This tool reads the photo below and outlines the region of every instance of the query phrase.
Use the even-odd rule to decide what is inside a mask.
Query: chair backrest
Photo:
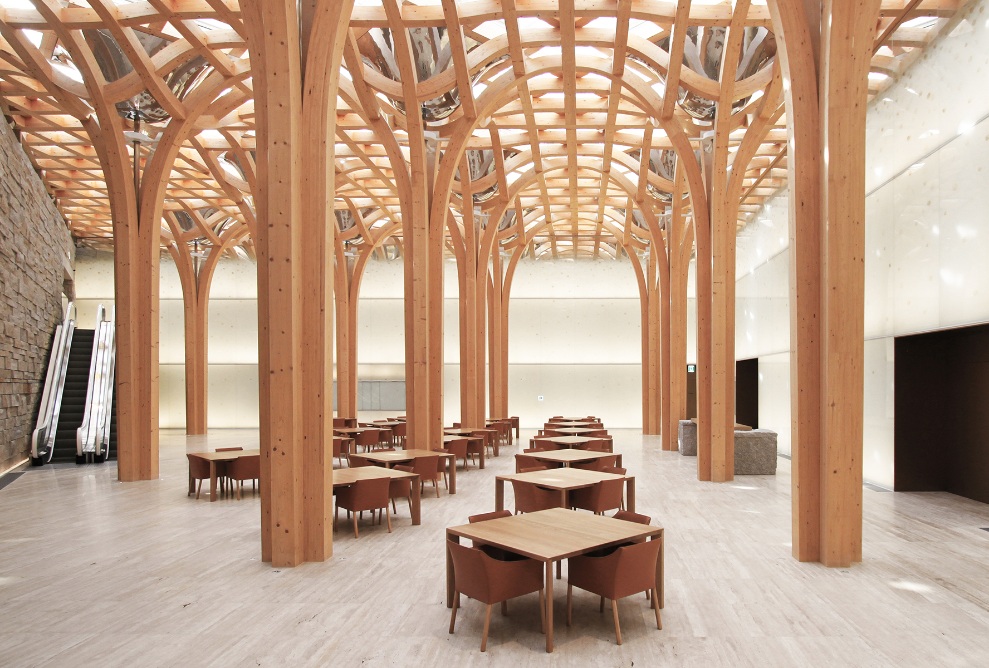
[[[515,454],[516,466],[516,472],[522,472],[522,468],[528,468],[546,466],[534,457],[528,456],[524,454]]]
[[[601,468],[601,472],[610,473],[618,475],[626,475],[627,469],[622,467],[612,466]]]
[[[656,568],[661,541],[657,540],[649,540],[618,548],[614,554],[616,562],[613,574],[614,580],[611,598],[617,599],[632,595],[655,586],[656,582]]]
[[[246,480],[259,479],[260,475],[260,455],[250,455],[237,458],[227,463],[227,473],[228,477],[239,480]]]
[[[453,563],[455,586],[456,590],[465,595],[476,600],[484,601],[491,600],[490,581],[486,560],[492,559],[476,548],[449,541],[448,545]]]
[[[403,438],[407,436],[407,425],[405,422],[401,422],[398,424],[393,426],[392,429],[394,436],[398,437]]]
[[[559,492],[541,488],[534,484],[526,481],[511,480],[515,496],[515,507],[518,512],[528,513],[551,508],[561,507],[561,500]]]
[[[377,429],[369,428],[362,432],[355,434],[355,443],[358,445],[366,446],[379,444],[379,430]]]
[[[651,524],[651,517],[626,510],[618,510],[612,518],[627,521],[634,522],[646,525]]]
[[[428,455],[430,456],[417,457],[413,462],[413,468],[414,472],[420,475],[423,480],[436,480],[439,469],[438,464],[440,459],[438,455]]]
[[[605,452],[609,451],[608,442],[602,439],[600,440],[595,440],[586,442],[580,445],[579,449],[598,452]]]
[[[496,511],[472,515],[468,518],[470,523],[481,522],[500,518],[509,517],[513,514],[507,510],[502,510]]]
[[[332,457],[338,457],[342,455],[342,441],[337,438],[333,438],[333,444]]]
[[[467,439],[456,439],[447,443],[445,449],[457,458],[466,458],[467,456],[468,443]]]
[[[348,418],[336,417],[332,419],[332,427],[347,427],[349,421]]]
[[[351,468],[370,466],[375,465],[370,461],[362,456],[354,454],[350,454],[349,457],[349,464]]]
[[[601,429],[593,429],[583,433],[582,435],[589,437],[605,437],[609,435],[607,430]]]
[[[390,500],[390,478],[372,478],[359,480],[354,483],[351,499],[352,506],[350,510],[355,511],[376,509],[386,506]]]
[[[189,462],[190,475],[194,479],[202,479],[210,477],[210,466],[208,461],[199,457],[197,457],[191,454],[187,454],[187,458]]]
[[[390,495],[393,497],[404,498],[411,495],[411,487],[412,479],[408,478],[392,478],[390,481]],[[413,467],[408,465],[397,465],[392,468],[397,471],[401,471],[409,473],[414,473]]]
[[[601,512],[620,508],[623,499],[624,479],[608,479],[599,482],[589,488],[577,490],[572,497],[575,506],[595,512]]]

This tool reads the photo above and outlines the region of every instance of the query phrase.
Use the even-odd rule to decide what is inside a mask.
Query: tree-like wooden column
[[[331,556],[332,453],[328,436],[330,432],[332,311],[329,305],[333,273],[330,269],[334,227],[331,206],[333,195],[334,116],[330,110],[335,101],[343,49],[352,1],[314,0],[300,4],[290,0],[250,0],[242,6],[252,60],[256,101],[258,148],[257,247],[258,253],[260,412],[261,434],[262,558],[276,566],[323,560]]]
[[[166,213],[165,217],[174,239],[166,246],[175,263],[179,276],[183,294],[185,370],[186,434],[192,435],[207,434],[208,396],[208,317],[210,288],[217,264],[224,251],[232,245],[241,241],[248,231],[243,225],[230,225],[218,236],[196,211],[187,211],[196,223],[193,231],[184,233],[173,215]],[[206,236],[210,242],[199,249],[190,244],[186,237]],[[196,256],[196,252],[205,253],[205,257]]]
[[[864,278],[864,212],[865,122],[869,64],[875,38],[879,1],[805,3],[799,0],[770,0],[769,5],[780,49],[786,92],[789,137],[791,305],[791,364],[793,555],[801,561],[819,561],[829,566],[844,567],[862,559],[862,489]]]

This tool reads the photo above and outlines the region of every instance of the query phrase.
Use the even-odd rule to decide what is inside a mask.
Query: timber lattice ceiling
[[[335,223],[340,247],[391,258],[402,255],[402,217],[394,161],[409,159],[408,113],[413,109],[425,125],[427,146],[439,162],[455,137],[464,140],[448,203],[448,241],[496,225],[500,249],[534,258],[577,257],[614,258],[648,249],[651,226],[690,225],[691,208],[684,171],[697,167],[705,138],[715,131],[718,109],[732,111],[716,128],[729,133],[730,170],[744,170],[736,224],[742,228],[786,181],[787,138],[782,79],[766,0],[611,0],[473,0],[356,0],[337,104]],[[128,151],[145,168],[171,124],[184,123],[189,130],[168,170],[161,228],[162,247],[201,258],[214,251],[253,256],[256,145],[251,70],[244,23],[236,0],[0,0],[0,105],[80,244],[110,249],[113,233],[99,127],[95,122],[96,96],[126,118]],[[968,0],[883,0],[868,85],[873,96],[897,79]],[[403,84],[396,49],[410,43],[416,78],[414,100]],[[733,47],[728,38],[732,30],[742,37]]]

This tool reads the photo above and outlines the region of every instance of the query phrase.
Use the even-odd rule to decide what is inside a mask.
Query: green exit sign
[[[696,365],[690,364],[688,366],[687,364],[687,369],[688,373],[692,373],[696,372]]]

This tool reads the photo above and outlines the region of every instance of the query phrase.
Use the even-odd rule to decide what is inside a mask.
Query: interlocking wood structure
[[[862,320],[864,184],[864,111],[868,100],[895,79],[951,21],[966,0],[562,0],[0,0],[0,104],[80,245],[113,249],[116,272],[121,481],[157,477],[157,278],[160,253],[173,256],[185,294],[187,424],[190,434],[206,430],[206,318],[211,276],[221,255],[234,254],[258,260],[262,444],[263,555],[278,564],[329,557],[330,399],[327,381],[336,365],[340,414],[356,414],[356,317],[361,278],[370,259],[404,259],[409,437],[416,444],[439,443],[442,426],[442,260],[453,256],[460,283],[461,421],[472,428],[508,414],[508,303],[516,268],[522,259],[593,258],[631,262],[642,295],[643,431],[665,435],[664,448],[675,449],[676,426],[686,407],[686,269],[697,259],[699,479],[720,481],[732,478],[735,238],[770,196],[789,186],[791,210],[795,557],[838,565],[861,559]]]

